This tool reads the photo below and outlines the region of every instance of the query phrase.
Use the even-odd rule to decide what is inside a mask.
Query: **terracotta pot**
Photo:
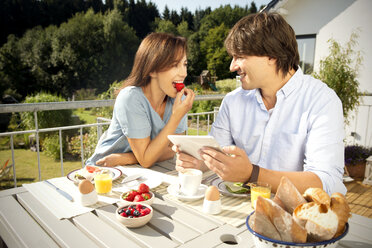
[[[360,162],[354,165],[348,164],[346,164],[346,168],[350,177],[359,179],[363,179],[365,174],[366,161],[362,161],[364,162]]]

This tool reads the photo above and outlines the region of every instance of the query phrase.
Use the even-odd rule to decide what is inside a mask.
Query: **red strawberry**
[[[147,200],[151,198],[151,194],[149,193],[143,193],[142,195],[145,200]]]
[[[143,193],[148,193],[149,191],[149,186],[145,185],[147,184],[141,183],[138,188],[138,193],[142,194]]]
[[[124,212],[123,211],[120,215],[124,217],[127,217],[127,214]]]
[[[141,212],[141,215],[144,216],[150,213],[152,211],[148,208],[145,209],[144,208]]]
[[[178,93],[180,91],[184,88],[184,85],[185,87],[184,83],[175,83],[175,87]]]
[[[135,197],[135,196],[139,194],[137,191],[133,190],[129,192],[125,194],[124,193],[123,199],[127,201],[133,201]]]
[[[133,201],[134,202],[140,202],[145,200],[142,195],[136,195]]]
[[[142,205],[141,204],[138,204],[137,203],[136,208],[139,212],[142,208]]]

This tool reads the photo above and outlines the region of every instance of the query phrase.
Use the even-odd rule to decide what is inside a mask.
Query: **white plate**
[[[151,189],[158,187],[162,182],[162,179],[158,176],[157,176],[152,173],[147,173],[145,171],[141,177],[137,179],[126,183],[120,184],[112,188],[114,189],[111,190],[124,193],[134,189],[137,190],[139,185],[142,183],[145,183]]]
[[[221,178],[217,177],[211,183],[211,185],[213,185],[217,187],[221,194],[228,196],[230,196],[242,198],[250,197],[250,191],[246,193],[236,194],[238,193],[232,193],[227,190],[225,183]]]
[[[122,173],[119,169],[115,168],[107,167],[102,167],[102,169],[106,169],[110,171],[112,175],[113,180],[115,180],[119,178],[122,174]],[[67,174],[67,178],[72,181],[76,183],[80,182],[78,181],[80,180],[75,179],[75,173],[81,169],[77,169],[72,171]]]
[[[177,184],[170,184],[167,189],[168,193],[172,195],[177,197],[179,200],[188,201],[194,201],[204,197],[206,189],[209,187],[203,184],[200,185],[196,194],[192,196],[187,196],[180,192],[179,189],[179,185]]]

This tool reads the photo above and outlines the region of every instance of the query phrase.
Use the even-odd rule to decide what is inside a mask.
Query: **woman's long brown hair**
[[[124,82],[122,88],[118,91],[127,86],[136,86],[140,87],[145,86],[150,83],[151,78],[149,73],[164,71],[178,63],[187,52],[187,43],[185,38],[165,33],[152,33],[147,36],[144,39],[141,43],[136,53],[132,70],[128,78]]]

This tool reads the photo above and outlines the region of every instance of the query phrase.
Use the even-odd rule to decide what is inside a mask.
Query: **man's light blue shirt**
[[[141,87],[129,86],[121,90],[116,99],[113,112],[113,116],[105,138],[98,144],[94,153],[86,162],[86,164],[95,164],[96,161],[112,153],[124,153],[132,151],[127,138],[140,139],[149,137],[153,139],[157,136],[167,123],[171,117],[174,100],[173,98],[167,97],[167,101],[164,114],[162,119],[156,111],[152,107],[150,103],[144,94]],[[181,133],[186,131],[187,127],[187,116],[185,115],[179,124],[176,130],[176,133]]]
[[[299,68],[288,82],[276,93],[277,101],[274,108],[267,112],[259,89],[251,90],[246,90],[239,88],[227,94],[222,103],[216,120],[213,124],[210,135],[214,136],[222,146],[235,145],[245,150],[251,162],[264,168],[280,171],[310,171],[318,175],[323,184],[323,189],[328,193],[338,192],[346,194],[346,188],[342,181],[344,169],[344,125],[342,104],[335,92],[322,82],[308,75],[304,75]]]

